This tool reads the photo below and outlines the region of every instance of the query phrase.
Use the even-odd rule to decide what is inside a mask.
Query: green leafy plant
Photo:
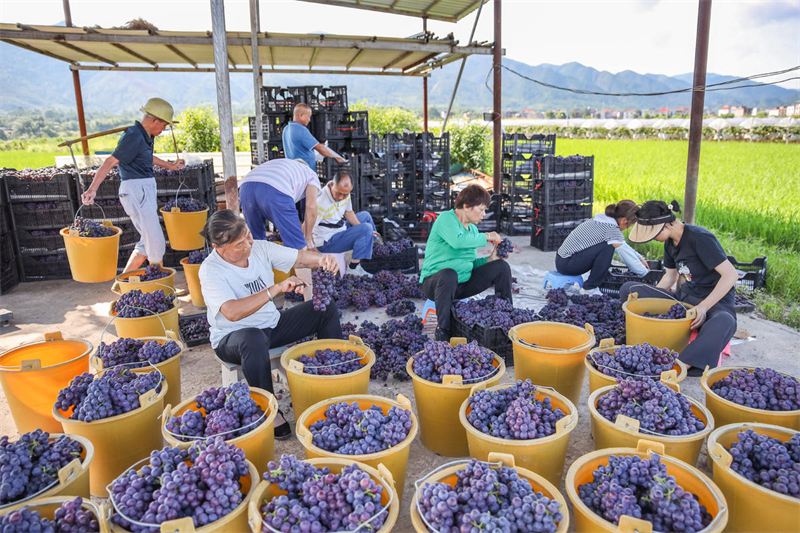
[[[490,135],[491,131],[482,124],[474,123],[458,124],[449,127],[450,141],[451,163],[461,165],[465,168],[480,170],[486,173],[491,173],[492,156]]]
[[[220,152],[221,146],[218,116],[208,104],[185,109],[175,118],[178,122],[175,128],[175,138],[179,152]],[[175,152],[171,135],[165,134],[156,138],[155,151],[159,153]]]
[[[373,133],[382,135],[388,133],[398,133],[406,130],[410,132],[419,132],[423,130],[420,121],[413,112],[399,107],[370,106],[367,100],[360,100],[350,106],[350,111],[368,111],[369,115],[369,123],[370,133]]]

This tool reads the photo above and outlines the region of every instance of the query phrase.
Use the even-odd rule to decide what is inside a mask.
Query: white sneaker
[[[588,290],[581,288],[580,290],[580,294],[585,295],[595,295],[599,296],[603,294],[602,293],[599,288],[596,288]]]
[[[357,267],[353,268],[349,266],[348,266],[347,270],[347,274],[349,274],[357,276],[361,276],[372,277],[372,274],[371,274],[364,270],[360,263],[359,263]]]

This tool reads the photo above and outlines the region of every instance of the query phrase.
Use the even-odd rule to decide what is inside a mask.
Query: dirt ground
[[[43,333],[56,330],[62,331],[64,336],[87,339],[96,347],[109,318],[107,309],[116,296],[109,290],[110,284],[84,284],[66,280],[23,284],[7,295],[0,297],[0,307],[14,312],[14,318],[10,325],[0,328],[0,351],[4,351],[23,343],[41,339]],[[778,324],[739,314],[739,326],[750,333],[751,341],[732,346],[732,355],[724,360],[726,365],[751,365],[767,366],[800,377],[800,333]],[[541,285],[544,272],[554,268],[554,253],[543,253],[529,246],[529,237],[512,238],[519,246],[520,252],[509,259],[522,291],[515,301],[517,306],[534,307],[543,303]],[[209,344],[188,349],[182,357],[182,397],[189,398],[209,387],[221,385],[220,365]],[[412,531],[409,508],[414,491],[413,482],[437,467],[455,459],[437,455],[426,449],[418,436],[411,445],[410,455],[400,514],[395,530],[403,533]],[[587,404],[589,387],[586,378],[578,408],[579,418],[577,426],[571,434],[564,474],[574,460],[594,449],[590,431],[590,416]],[[371,381],[369,393],[394,398],[400,393],[416,404],[411,382],[390,382]],[[366,312],[346,310],[341,321],[360,322],[366,319],[379,323],[389,318],[383,309],[372,308]],[[0,397],[0,434],[16,438],[17,432],[4,395]],[[296,438],[275,442],[275,456],[289,452],[304,458],[303,448]],[[699,378],[687,378],[682,385],[682,391],[690,397],[704,401]],[[284,384],[276,384],[275,390],[281,397],[279,402],[288,419],[294,424],[288,389]],[[203,311],[192,306],[187,295],[181,299],[180,314],[185,315]],[[709,476],[704,447],[697,466]],[[511,366],[501,382],[514,382],[515,376]],[[187,287],[182,272],[176,278],[176,286]],[[115,339],[112,326],[103,338],[107,341]],[[417,301],[417,313],[421,312],[423,301]],[[563,483],[560,488],[566,499]]]

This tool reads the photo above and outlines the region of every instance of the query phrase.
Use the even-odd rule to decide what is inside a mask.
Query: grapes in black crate
[[[606,375],[613,377],[634,377],[638,378],[645,377],[659,379],[662,372],[673,369],[679,354],[667,348],[659,348],[646,343],[638,345],[624,345],[612,351],[603,351],[591,352],[587,355],[587,359],[594,368]]]
[[[770,490],[796,498],[800,498],[800,433],[796,433],[786,442],[758,433],[751,428],[738,433],[737,440],[732,443],[729,450],[732,457],[731,468],[745,478]]]
[[[444,375],[456,375],[462,376],[464,384],[473,384],[486,380],[496,374],[497,368],[492,365],[494,354],[485,348],[478,346],[477,342],[463,343],[452,347],[449,342],[430,341],[425,344],[423,351],[414,355],[413,371],[421,378],[436,383],[441,383]]]
[[[480,300],[454,301],[453,308],[455,316],[470,328],[478,324],[488,327],[501,327],[506,334],[514,326],[519,324],[537,320],[535,312],[525,309],[516,308],[509,302],[500,298],[488,297]]]
[[[207,320],[206,316],[199,316],[189,319],[179,319],[179,326],[181,334],[186,341],[196,341],[208,339],[210,335],[210,326]]]
[[[713,383],[710,388],[712,392],[724,399],[745,407],[756,409],[772,411],[790,411],[800,409],[800,382],[795,378],[778,372],[769,368],[760,368],[750,369],[744,368],[734,370],[727,376]]]
[[[400,444],[407,437],[412,426],[411,412],[393,405],[386,415],[378,405],[362,411],[357,402],[349,403],[343,401],[329,405],[322,418],[309,427],[314,445],[324,450],[345,455],[359,455],[376,453]]]
[[[387,257],[399,254],[405,250],[414,247],[413,241],[407,237],[398,241],[391,241],[383,244],[373,243],[373,257]]]

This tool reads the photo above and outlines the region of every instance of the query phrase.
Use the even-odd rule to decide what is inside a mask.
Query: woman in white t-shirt
[[[338,265],[333,256],[305,250],[297,250],[265,241],[254,241],[245,221],[229,209],[215,212],[209,219],[204,232],[213,249],[198,270],[210,328],[210,341],[218,357],[225,362],[240,364],[249,385],[273,392],[269,351],[270,347],[283,346],[314,334],[319,338],[342,339],[342,333],[336,305],[328,305],[325,311],[316,311],[310,300],[279,313],[272,299],[284,292],[305,293],[305,282],[293,276],[278,284],[274,284],[273,269],[288,273],[293,268],[322,268],[334,272],[338,272]],[[292,435],[289,425],[280,412],[275,421],[275,437],[281,439],[288,438]]]

